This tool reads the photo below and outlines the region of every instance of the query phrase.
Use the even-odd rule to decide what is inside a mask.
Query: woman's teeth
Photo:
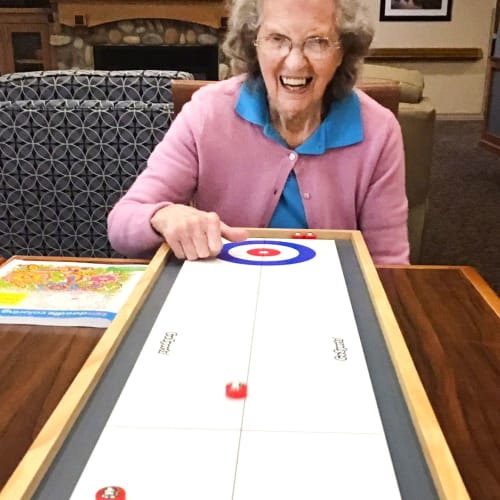
[[[308,77],[310,78],[302,77],[304,78],[294,77],[280,77],[281,83],[286,86],[294,88],[297,88],[302,87],[308,84],[312,79],[312,78]]]

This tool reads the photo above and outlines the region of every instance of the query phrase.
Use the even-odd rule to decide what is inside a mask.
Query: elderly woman
[[[229,29],[224,48],[238,76],[202,87],[185,106],[151,156],[147,167],[109,215],[109,237],[114,249],[128,256],[150,256],[165,239],[177,257],[191,260],[218,255],[223,240],[240,241],[247,236],[242,227],[270,227],[344,229],[361,229],[375,263],[408,263],[407,212],[404,178],[404,158],[400,128],[392,113],[358,90],[353,90],[359,64],[367,51],[373,35],[364,10],[358,0],[234,0],[229,22]]]

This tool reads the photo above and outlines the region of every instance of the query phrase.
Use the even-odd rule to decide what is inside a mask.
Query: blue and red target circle
[[[303,245],[286,241],[270,240],[248,240],[243,242],[229,243],[224,244],[220,253],[217,257],[222,260],[234,263],[250,265],[285,265],[299,263],[307,261],[315,257],[316,253],[313,249]]]

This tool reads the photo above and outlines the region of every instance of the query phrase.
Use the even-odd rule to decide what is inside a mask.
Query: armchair
[[[166,132],[172,120],[173,105],[171,101],[170,82],[172,78],[194,78],[189,73],[144,71],[136,72],[100,72],[73,70],[2,75],[0,79],[0,202],[0,258],[16,254],[69,256],[118,257],[108,244],[106,218],[111,208],[127,189],[145,166],[150,153]]]
[[[364,64],[360,80],[364,84],[380,84],[398,82],[400,91],[399,104],[397,117],[401,126],[404,144],[406,164],[406,189],[409,206],[408,223],[410,246],[410,260],[412,264],[418,264],[420,260],[422,236],[427,209],[432,157],[434,130],[436,115],[435,108],[429,99],[423,95],[424,81],[422,74],[418,71],[394,67],[369,64]]]
[[[121,71],[87,70],[74,69],[72,70],[60,70],[13,73],[0,76],[0,101],[39,100],[69,99],[74,100],[143,101],[141,102],[171,103],[171,87],[170,82],[174,79],[193,79],[193,74],[179,71],[135,70]]]

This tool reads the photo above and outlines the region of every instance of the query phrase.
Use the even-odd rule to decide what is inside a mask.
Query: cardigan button
[[[303,194],[303,198],[307,200],[309,200],[311,198],[311,194],[306,192],[306,193]]]
[[[292,161],[293,161],[297,158],[297,154],[295,152],[291,152],[289,155],[289,159]]]

